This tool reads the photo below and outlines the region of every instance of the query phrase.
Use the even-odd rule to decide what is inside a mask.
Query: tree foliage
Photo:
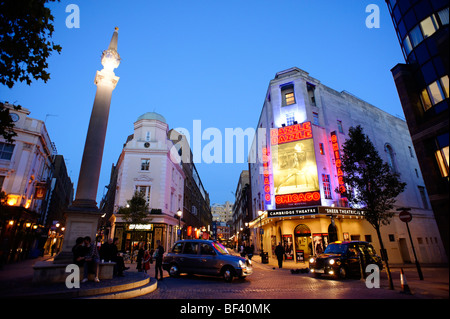
[[[17,136],[17,134],[13,129],[15,125],[10,116],[9,108],[5,107],[4,103],[0,102],[0,137],[3,137],[8,143],[12,143],[14,141],[13,137]],[[21,109],[21,105],[17,105],[12,107],[16,110],[17,110]]]
[[[123,215],[123,219],[127,222],[133,224],[139,224],[143,223],[149,212],[149,207],[144,194],[141,192],[135,191],[133,197],[129,200],[127,200],[127,205],[124,207],[119,207],[118,213]]]
[[[51,40],[54,31],[54,27],[52,23],[54,19],[50,9],[44,6],[50,2],[60,1],[58,0],[0,0],[0,83],[12,88],[17,81],[25,82],[29,85],[33,79],[40,79],[47,83],[51,75],[45,70],[48,68],[47,58],[55,51],[59,53],[62,48]]]
[[[360,207],[365,210],[365,219],[377,230],[383,225],[388,225],[394,213],[392,211],[397,196],[405,190],[406,183],[401,182],[399,173],[393,171],[389,165],[382,160],[370,139],[363,132],[361,126],[349,128],[349,137],[343,145],[342,167],[345,182],[348,188],[346,193],[349,203],[353,206]]]

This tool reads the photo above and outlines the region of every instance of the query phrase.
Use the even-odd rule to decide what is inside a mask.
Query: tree
[[[149,212],[149,207],[144,194],[141,192],[135,191],[133,197],[129,200],[127,200],[127,205],[124,207],[119,207],[118,212],[120,214],[122,214],[125,221],[132,224],[140,224],[144,222]]]
[[[341,158],[343,175],[347,188],[345,194],[349,202],[352,207],[359,207],[365,211],[364,217],[376,230],[381,249],[381,253],[386,264],[386,269],[388,276],[390,289],[393,289],[393,285],[388,262],[387,254],[383,244],[380,229],[382,225],[388,225],[394,214],[393,209],[397,196],[405,190],[406,183],[401,182],[399,173],[393,171],[389,165],[382,160],[374,146],[368,137],[363,133],[363,129],[359,126],[349,128],[349,138],[342,146],[343,154]]]
[[[14,123],[11,118],[10,115],[9,109],[1,102],[0,103],[0,137],[3,137],[8,143],[12,143],[14,141],[13,137],[17,136],[17,133],[13,130],[14,126]],[[22,109],[20,105],[12,107],[16,110]]]
[[[25,82],[29,85],[33,79],[40,79],[46,82],[50,79],[50,75],[46,70],[48,67],[47,58],[55,51],[60,53],[62,47],[51,41],[54,30],[54,27],[52,23],[54,19],[50,9],[44,6],[50,2],[60,1],[58,0],[0,0],[0,83],[12,88],[17,81]]]

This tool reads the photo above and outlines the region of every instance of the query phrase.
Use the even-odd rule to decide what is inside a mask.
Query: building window
[[[414,158],[414,156],[413,151],[411,146],[408,146],[409,151],[411,159],[412,158]]]
[[[294,113],[288,113],[290,114],[286,114],[286,122],[287,126],[293,125],[295,120]]]
[[[337,120],[337,124],[339,133],[344,133],[343,126],[342,127],[342,122],[341,120]]]
[[[312,106],[316,106],[315,93],[315,86],[309,83],[307,83],[307,87],[308,97],[310,102]]]
[[[418,186],[418,187],[422,201],[423,207],[425,209],[429,209],[428,203],[426,195],[425,188],[422,186]]]
[[[330,176],[325,174],[322,174],[322,176],[323,186],[325,199],[332,199],[331,192]]]
[[[419,178],[419,176],[418,169],[415,169],[415,173],[417,178]]]
[[[148,130],[146,133],[146,141],[149,142],[150,140],[150,133]]]
[[[447,177],[448,179],[449,173],[449,133],[447,133],[437,137],[436,142],[437,149],[435,153],[436,158],[442,177]]]
[[[314,112],[313,113],[313,124],[315,125],[319,125],[319,117],[318,113]]]
[[[5,178],[5,176],[0,176],[0,190],[1,192],[2,188]]]
[[[397,170],[395,162],[395,154],[392,148],[389,144],[386,144],[385,147],[385,152],[387,153],[388,163],[389,166],[393,172],[397,172]]]
[[[424,110],[426,111],[432,107],[445,99],[449,97],[449,78],[447,75],[432,83],[426,88],[421,92],[421,100]]]
[[[449,8],[446,8],[438,12],[438,15],[440,19],[442,25],[448,25],[449,23]]]
[[[410,37],[412,42],[413,47],[416,47],[419,43],[423,41],[423,36],[419,25],[416,26],[416,27],[412,29],[410,33]]]
[[[149,169],[150,159],[141,159],[141,170],[144,171],[148,171]]]
[[[288,106],[296,103],[295,101],[294,88],[293,84],[288,84],[290,85],[285,85],[281,87],[282,101],[282,106]]]
[[[325,155],[324,148],[324,144],[323,143],[319,143],[319,147],[320,153],[321,155]]]
[[[7,160],[11,160],[13,153],[15,145],[13,144],[5,144],[7,143],[0,142],[0,159]]]
[[[144,195],[144,197],[146,200],[147,204],[150,204],[150,193],[151,187],[149,186],[136,186],[136,191],[137,191]]]
[[[412,51],[412,47],[410,39],[408,35],[407,35],[403,41],[403,47],[406,55],[408,56],[411,51]]]
[[[423,20],[420,24],[423,33],[423,37],[426,38],[432,35],[438,28],[438,26],[435,18],[434,15],[431,15],[431,16]]]
[[[395,235],[393,234],[389,234],[388,237],[389,237],[389,241],[391,242],[395,242]]]
[[[372,236],[370,235],[365,235],[365,241],[368,242],[372,242]]]

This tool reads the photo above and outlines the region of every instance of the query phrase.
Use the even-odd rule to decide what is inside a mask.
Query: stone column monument
[[[97,89],[89,125],[82,159],[75,200],[66,212],[66,230],[61,253],[55,257],[55,263],[72,263],[72,248],[75,244],[76,237],[90,236],[94,242],[99,218],[99,211],[96,200],[101,166],[107,127],[112,93],[120,77],[115,76],[114,69],[118,67],[120,63],[120,56],[117,51],[118,37],[118,28],[116,27],[107,50],[103,51],[101,61],[103,68],[101,71],[97,71],[94,83],[97,85]]]

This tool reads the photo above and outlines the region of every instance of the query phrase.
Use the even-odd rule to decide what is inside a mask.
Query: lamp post
[[[182,212],[180,208],[177,212],[177,215],[179,219],[179,227],[178,231],[179,233],[178,236],[180,241],[181,237],[181,220]]]
[[[261,217],[263,213],[263,211],[261,210],[259,210],[258,213],[260,221],[260,226],[259,230],[260,234],[260,238],[261,254],[261,258],[263,255],[263,241],[262,224],[262,217]]]

